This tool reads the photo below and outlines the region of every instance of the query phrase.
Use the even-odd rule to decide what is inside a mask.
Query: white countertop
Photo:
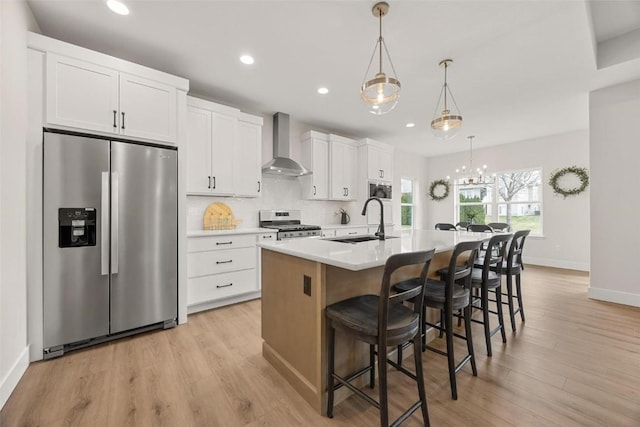
[[[312,238],[290,239],[282,241],[264,242],[259,242],[257,246],[274,251],[350,270],[357,271],[384,265],[387,259],[392,255],[396,254],[436,248],[436,252],[451,250],[458,242],[484,240],[488,239],[492,236],[485,233],[475,233],[464,231],[415,230],[391,231],[389,235],[398,237],[384,240],[375,240],[353,244],[337,242],[325,239]]]
[[[195,237],[218,236],[231,235],[252,234],[273,233],[277,232],[277,230],[265,228],[235,228],[237,229],[219,230],[191,230],[187,231],[187,237]]]

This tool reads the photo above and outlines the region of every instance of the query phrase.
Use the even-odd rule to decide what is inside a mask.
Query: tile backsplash
[[[243,221],[237,228],[251,228],[258,227],[258,211],[262,209],[296,209],[301,210],[302,222],[306,224],[321,225],[340,224],[339,208],[344,208],[349,214],[351,218],[351,224],[365,224],[365,218],[359,214],[362,207],[356,202],[302,200],[300,196],[301,192],[300,183],[297,178],[290,178],[262,175],[262,197],[254,198],[216,197],[204,196],[188,196],[187,203],[187,231],[201,230],[204,211],[211,202],[222,202],[228,205],[233,211],[236,219]]]

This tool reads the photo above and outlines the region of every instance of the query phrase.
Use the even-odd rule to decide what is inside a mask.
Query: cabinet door
[[[338,142],[332,142],[330,149],[330,183],[331,189],[330,194],[330,198],[336,200],[345,200],[347,197],[346,187],[344,177],[345,165],[346,161],[345,157],[346,153],[346,145]]]
[[[367,176],[369,180],[381,180],[383,177],[383,171],[380,164],[380,157],[381,151],[379,148],[372,146],[367,146]]]
[[[212,178],[212,193],[219,195],[232,195],[234,192],[233,173],[234,155],[234,150],[237,143],[238,118],[214,112],[212,112],[212,136],[211,140],[212,160],[211,174]]]
[[[189,106],[187,110],[187,141],[186,150],[187,154],[186,177],[186,189],[187,193],[196,194],[211,194],[211,112],[198,108]]]
[[[300,178],[303,198],[314,200],[325,200],[329,198],[330,191],[329,186],[329,145],[328,141],[316,138],[313,138],[303,141],[302,148],[302,164],[314,173],[310,175],[304,176]]]
[[[120,73],[120,133],[123,135],[173,143],[177,142],[177,96],[175,88],[136,76]]]
[[[118,107],[118,72],[86,62],[48,53],[46,64],[46,123],[103,132],[118,133],[119,126]]]
[[[236,195],[241,196],[254,197],[258,196],[262,189],[261,175],[262,127],[256,124],[240,121],[238,123],[238,143],[234,153],[234,174],[233,179]]]
[[[358,165],[357,148],[351,145],[345,145],[344,152],[343,179],[344,185],[346,188],[346,194],[344,198],[346,200],[353,200],[357,199],[357,169]]]
[[[393,151],[381,150],[379,152],[378,160],[379,168],[382,172],[382,180],[387,181],[393,181]]]

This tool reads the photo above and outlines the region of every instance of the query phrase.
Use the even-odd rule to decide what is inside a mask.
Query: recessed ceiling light
[[[329,91],[329,89],[325,87],[321,87],[316,91],[320,94],[324,94],[323,95],[328,93]]]
[[[415,124],[414,123],[408,123],[405,125],[407,128],[411,128],[415,127]]]
[[[248,55],[243,55],[240,57],[240,61],[244,64],[249,65],[254,64],[254,59],[252,56]]]
[[[117,0],[107,0],[106,4],[112,11],[120,15],[127,15],[129,14],[129,10],[127,6],[123,3]]]

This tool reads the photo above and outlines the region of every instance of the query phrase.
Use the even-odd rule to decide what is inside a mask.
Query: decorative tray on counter
[[[216,202],[210,204],[205,211],[203,218],[203,230],[224,230],[235,229],[237,225],[241,223],[242,221],[235,219],[233,212],[229,206],[221,202]]]

